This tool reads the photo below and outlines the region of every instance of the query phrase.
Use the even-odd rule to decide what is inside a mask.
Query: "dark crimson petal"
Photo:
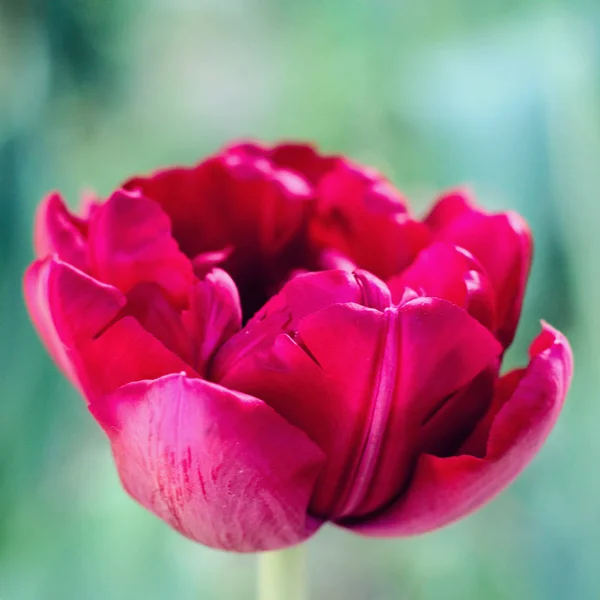
[[[467,251],[454,245],[441,242],[435,242],[420,252],[416,259],[402,274],[392,277],[387,283],[395,303],[400,302],[407,287],[411,289],[421,296],[442,298],[464,308],[475,318],[490,330],[495,331],[495,297],[494,292],[482,267]]]
[[[276,168],[260,155],[256,156],[243,152],[230,151],[209,159],[192,168],[176,168],[159,171],[151,176],[132,179],[125,184],[126,189],[139,190],[145,196],[158,202],[170,217],[173,224],[173,233],[185,253],[191,257],[207,252],[220,251],[230,246],[241,249],[276,253],[298,233],[303,224],[311,193],[308,183],[293,172]]]
[[[430,228],[435,239],[448,242],[465,248],[482,264],[488,276],[496,295],[497,336],[506,348],[513,340],[519,319],[532,257],[532,240],[530,231],[523,219],[517,214],[512,212],[490,215],[474,207],[464,191],[459,190],[450,193],[441,198],[425,221]]]
[[[97,278],[118,288],[127,293],[141,282],[153,282],[159,285],[176,304],[186,305],[188,287],[194,283],[195,278],[190,260],[179,249],[171,234],[171,224],[167,215],[163,212],[158,204],[136,193],[118,190],[103,205],[93,212],[89,226],[89,245],[90,261],[93,273]]]
[[[427,244],[429,234],[426,226],[412,219],[408,213],[405,201],[391,185],[374,171],[362,169],[347,162],[340,162],[337,168],[327,174],[320,183],[318,191],[317,212],[311,223],[311,239],[318,245],[340,251],[360,267],[370,271],[379,277],[386,279],[400,272],[411,263],[419,251]]]
[[[276,168],[267,161],[262,160],[248,161],[244,155],[232,152],[223,156],[224,176],[224,188],[220,192],[228,194],[229,206],[225,207],[230,213],[230,229],[234,242],[242,239],[242,247],[257,247],[267,255],[280,251],[299,230],[303,223],[307,207],[307,200],[311,199],[312,193],[306,181],[291,171]]]
[[[408,490],[395,503],[382,513],[363,522],[345,525],[362,534],[376,536],[396,536],[422,533],[444,526],[474,511],[509,485],[537,453],[554,425],[559,414],[571,380],[572,370],[572,354],[566,337],[544,323],[542,333],[532,344],[533,355],[527,368],[506,375],[499,382],[490,413],[467,441],[458,455],[449,458],[425,454],[421,456]]]
[[[159,170],[149,176],[132,178],[123,185],[124,189],[140,192],[143,196],[151,199],[158,203],[170,218],[172,225],[172,232],[182,251],[189,257],[194,257],[201,253],[219,251],[228,245],[227,223],[220,203],[216,201],[212,173],[217,170],[219,161],[214,158],[206,161],[193,168],[177,167]]]
[[[279,549],[303,541],[317,530],[321,523],[307,516],[307,507],[323,458],[322,452],[302,431],[289,424],[262,401],[202,380],[171,375],[157,380],[129,384],[91,405],[90,410],[109,436],[120,477],[126,490],[140,503],[187,537],[216,548],[244,552]]]

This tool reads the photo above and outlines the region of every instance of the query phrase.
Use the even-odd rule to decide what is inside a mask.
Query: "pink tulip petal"
[[[417,292],[420,296],[442,298],[464,308],[475,318],[490,330],[495,331],[495,299],[494,292],[481,265],[467,251],[454,245],[441,242],[435,242],[420,252],[416,259],[402,274],[393,277],[387,282],[394,301],[399,303],[407,287]]]
[[[447,397],[441,405],[435,409],[422,422],[418,434],[418,453],[434,454],[438,456],[452,456],[457,454],[458,449],[462,452],[466,439],[471,437],[474,428],[484,420],[494,403],[494,390],[498,377],[500,359],[483,371],[456,392]]]
[[[91,400],[97,395],[109,392],[126,383],[142,379],[156,378],[169,373],[185,371],[192,376],[198,376],[193,368],[170,351],[132,316],[123,316],[127,310],[125,297],[118,289],[100,282],[70,266],[58,260],[50,258],[33,264],[25,275],[24,289],[26,302],[34,323],[51,354],[61,368],[87,398]]]
[[[232,337],[221,349],[216,357],[212,375],[218,382],[221,378],[231,376],[240,360],[250,354],[255,354],[262,349],[269,348],[278,334],[295,332],[301,319],[310,314],[339,303],[354,303],[382,310],[391,305],[390,293],[385,284],[368,272],[358,270],[353,273],[341,270],[326,271],[300,274],[286,283],[280,293],[272,297],[262,309],[252,318],[238,335]]]
[[[294,338],[281,334],[274,338],[266,336],[256,343],[249,328],[244,348],[244,330],[239,334],[237,353],[229,356],[219,375],[221,384],[262,398],[290,422],[304,430],[326,453],[328,458],[311,503],[311,510],[318,515],[362,514],[382,505],[401,487],[409,472],[421,423],[447,396],[467,383],[499,355],[501,348],[490,333],[463,310],[443,300],[421,299],[382,312],[352,304],[336,304],[309,314],[299,320]],[[287,284],[298,284],[300,277]],[[269,322],[268,316],[259,325]]]
[[[117,317],[121,318],[127,316],[133,316],[142,326],[146,331],[150,333],[168,349],[190,365],[194,365],[194,345],[192,337],[184,325],[183,314],[176,310],[165,296],[163,290],[154,282],[145,282],[136,285],[127,295],[127,304]]]
[[[355,447],[360,438],[369,406],[360,395],[364,390],[364,367],[348,381],[346,372],[346,386],[353,384],[356,389],[354,396],[348,395],[341,382],[324,370],[320,361],[301,340],[300,345],[287,335],[280,334],[267,345],[240,354],[220,381],[222,385],[261,397],[289,422],[306,432],[326,453],[327,459],[311,504],[311,512],[327,517],[345,483],[344,479],[351,458],[360,450]],[[343,349],[337,345],[328,349],[333,354],[352,354],[355,358],[347,367],[352,370],[360,356],[368,371],[370,364],[369,357],[377,346],[383,323],[383,315],[379,312],[350,305],[336,305],[316,313],[322,316],[315,328],[326,322],[331,336],[338,334],[343,330]],[[313,315],[305,317],[312,323]]]
[[[187,257],[179,251],[177,243],[171,235],[171,223],[158,204],[137,194],[119,190],[112,195],[91,217],[89,231],[89,241],[90,259],[94,275],[99,279],[117,287],[126,293],[141,282],[155,282],[172,298],[173,302],[183,305],[187,304],[187,292],[189,287],[195,280],[191,263]]]
[[[307,516],[307,507],[316,477],[323,461],[323,453],[302,431],[290,425],[262,401],[202,380],[171,375],[154,381],[132,383],[91,405],[91,411],[109,436],[121,480],[132,497],[187,537],[216,548],[244,552],[279,549],[300,542],[314,533],[320,524]]]
[[[202,279],[213,269],[218,267],[226,262],[230,257],[233,252],[234,248],[230,246],[220,250],[211,251],[196,255],[192,260],[195,275],[198,279]]]
[[[426,220],[436,239],[461,246],[474,255],[485,269],[496,295],[496,311],[498,327],[498,337],[505,347],[509,346],[513,339],[520,316],[523,299],[532,257],[532,241],[531,234],[527,225],[520,216],[513,212],[489,215],[472,206],[464,192],[459,190],[448,194],[440,199]]]
[[[32,320],[49,352],[62,370],[77,386],[81,388],[80,374],[74,362],[73,349],[83,338],[91,338],[113,320],[125,303],[125,299],[119,290],[99,282],[71,266],[55,258],[47,258],[33,263],[26,272],[24,279],[24,295]]]
[[[299,321],[306,316],[334,304],[354,302],[370,308],[382,310],[392,305],[390,292],[385,283],[367,271],[361,270],[355,270],[351,272],[344,270],[328,270],[330,271],[312,272],[299,275],[285,285],[281,292],[272,298],[252,320],[251,323],[261,322],[271,313],[278,310],[284,310],[289,313],[291,319],[288,325],[289,330],[295,330]]]
[[[408,303],[398,309],[389,309],[384,312],[384,322],[378,332],[374,322],[366,326],[361,337],[357,337],[349,324],[350,318],[337,322],[333,315],[334,307],[306,318],[299,329],[299,338],[329,378],[333,379],[342,392],[338,415],[348,412],[348,406],[362,407],[368,412],[361,414],[361,436],[351,440],[351,446],[343,449],[342,456],[352,455],[350,448],[359,448],[358,462],[353,468],[345,491],[349,495],[339,494],[338,504],[343,503],[343,514],[365,514],[379,507],[395,495],[408,477],[413,459],[418,449],[420,427],[434,412],[439,410],[450,394],[463,387],[498,356],[501,349],[491,334],[464,311],[442,300],[420,299]],[[457,428],[469,414],[454,414]],[[307,423],[304,427],[310,434],[314,428]],[[314,437],[318,444],[327,451],[327,447]],[[325,433],[337,436],[336,429]]]
[[[321,270],[341,269],[349,271],[355,271],[358,267],[355,262],[351,260],[341,252],[331,249],[324,249],[319,254],[316,265],[320,271]]]
[[[473,440],[466,441],[464,449],[479,453],[478,445],[487,432],[487,441],[483,457],[467,454],[446,458],[425,454],[420,457],[409,488],[396,503],[381,513],[365,521],[344,524],[360,534],[377,536],[396,536],[423,533],[446,525],[474,511],[509,485],[537,453],[551,430],[559,414],[570,383],[572,371],[572,354],[566,337],[543,323],[543,332],[532,344],[534,353],[527,368],[504,376],[499,382],[496,400],[489,418],[483,418],[481,426],[472,435]]]
[[[85,272],[89,269],[87,254],[87,242],[84,234],[87,224],[83,221],[69,212],[61,196],[57,193],[52,193],[43,200],[36,213],[34,236],[34,244],[37,256],[41,258],[51,255],[56,255],[62,260]]]
[[[184,372],[191,377],[199,376],[192,366],[170,350],[139,323],[134,317],[125,316],[109,326],[102,334],[92,339],[86,339],[77,346],[76,351],[82,369],[89,381],[86,391],[86,395],[89,402],[131,382],[156,379],[165,375]]]
[[[374,171],[357,167],[347,162],[340,162],[337,167],[324,177],[319,186],[318,193],[317,212],[311,224],[311,235],[314,242],[320,246],[335,249],[347,256],[359,266],[384,279],[397,274],[411,262],[428,241],[429,235],[425,225],[412,219],[408,213],[405,201],[389,183]]]
[[[190,308],[182,313],[182,320],[189,338],[194,340],[194,359],[193,363],[198,372],[203,374],[207,371],[215,353],[231,336],[238,332],[241,327],[242,318],[240,301],[238,291],[231,277],[224,271],[220,269],[214,269],[201,281],[197,283],[190,293]]]
[[[467,188],[457,188],[446,193],[440,198],[431,210],[426,220],[428,226],[435,231],[443,230],[448,224],[460,218],[469,214],[473,211],[472,205],[474,204],[471,191]]]

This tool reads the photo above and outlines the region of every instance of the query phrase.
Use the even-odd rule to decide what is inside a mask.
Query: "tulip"
[[[39,207],[35,229],[36,260],[25,273],[25,297],[31,318],[54,360],[85,398],[91,413],[108,436],[122,483],[132,497],[185,536],[214,548],[244,552],[280,549],[300,543],[328,522],[366,536],[403,536],[435,530],[471,513],[506,487],[537,453],[559,415],[572,375],[572,354],[566,337],[546,323],[531,345],[528,366],[502,374],[502,359],[516,332],[532,256],[532,239],[525,222],[515,213],[487,214],[461,189],[443,195],[423,220],[414,218],[404,197],[379,173],[337,156],[323,156],[309,146],[288,143],[270,148],[241,142],[193,166],[170,168],[124,182],[105,202],[90,201],[74,216],[55,192]]]

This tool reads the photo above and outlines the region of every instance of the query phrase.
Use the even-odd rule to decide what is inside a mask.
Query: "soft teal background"
[[[186,541],[136,505],[120,488],[104,437],[41,347],[22,305],[20,277],[31,257],[31,223],[35,205],[47,190],[59,187],[74,205],[80,192],[89,187],[104,194],[129,174],[180,161],[191,163],[235,136],[306,138],[381,168],[409,195],[419,213],[443,187],[468,181],[489,209],[517,209],[530,221],[536,240],[536,257],[521,328],[511,361],[521,363],[541,316],[569,333],[576,354],[577,374],[563,416],[543,451],[518,482],[487,507],[459,524],[420,538],[389,541],[366,540],[329,528],[309,543],[311,588],[313,599],[430,600],[597,600],[600,596],[599,374],[600,334],[600,4],[595,0],[427,0],[204,0],[102,1],[96,0],[0,0],[0,600],[65,600],[252,599],[255,558],[214,552]]]

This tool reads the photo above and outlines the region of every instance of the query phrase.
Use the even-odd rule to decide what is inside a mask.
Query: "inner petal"
[[[282,285],[296,270],[315,270],[318,257],[307,241],[307,222],[313,199],[313,189],[307,180],[292,170],[277,166],[257,152],[251,153],[243,147],[235,147],[190,169],[175,169],[159,172],[149,178],[137,178],[126,183],[125,188],[139,191],[159,204],[171,219],[173,234],[181,249],[192,261],[196,270],[205,271],[215,266],[221,267],[231,275],[240,292],[244,321],[248,320]]]
[[[188,364],[193,365],[193,357],[192,342],[183,325],[180,313],[173,307],[157,284],[153,282],[145,282],[137,285],[126,295],[127,303],[115,320],[118,320],[128,315],[134,317],[141,325],[167,348],[180,357]]]

